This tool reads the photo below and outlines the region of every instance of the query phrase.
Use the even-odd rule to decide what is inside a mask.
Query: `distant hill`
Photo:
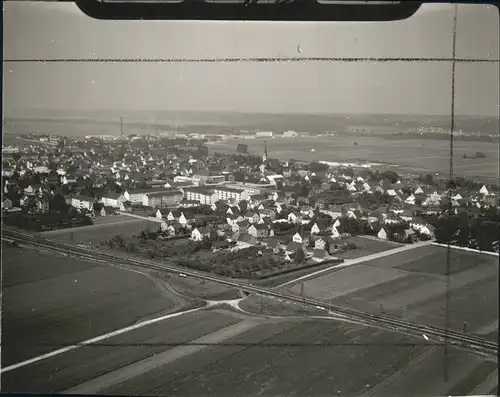
[[[328,131],[335,132],[348,131],[354,128],[367,129],[372,128],[378,133],[401,131],[422,127],[450,128],[450,116],[446,115],[354,114],[298,114],[203,112],[185,112],[153,111],[149,112],[135,111],[124,111],[60,112],[36,110],[27,114],[4,118],[4,125],[24,122],[31,123],[35,121],[48,124],[67,123],[75,124],[109,126],[112,130],[120,126],[120,117],[124,117],[124,124],[141,130],[149,131],[156,128],[154,120],[158,119],[159,130],[172,129],[176,124],[181,131],[183,126],[187,129],[209,133],[225,133],[237,130],[269,130],[280,132],[291,129],[301,132],[319,133]],[[499,133],[499,127],[498,118],[485,117],[455,116],[455,128],[470,132]]]

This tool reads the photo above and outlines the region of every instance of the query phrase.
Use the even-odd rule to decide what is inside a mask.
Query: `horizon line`
[[[229,110],[162,110],[158,109],[144,110],[122,109],[88,109],[84,110],[52,109],[28,109],[24,111],[17,111],[9,112],[4,110],[3,119],[10,118],[41,118],[46,117],[53,118],[87,118],[89,113],[110,113],[126,115],[127,113],[138,114],[164,113],[179,114],[197,113],[204,114],[225,114],[229,115],[233,114],[248,115],[273,115],[277,116],[282,115],[291,116],[289,115],[306,116],[354,116],[358,117],[363,116],[400,116],[423,117],[429,116],[436,117],[447,117],[451,118],[452,114],[442,113],[393,113],[387,112],[374,113],[364,112],[360,113],[348,112],[313,112],[261,111]],[[485,118],[499,118],[500,114],[495,115],[489,114],[459,114],[455,113],[454,117]],[[31,115],[26,113],[47,113],[47,115]],[[52,113],[68,113],[68,116],[60,114],[55,115]],[[11,116],[7,113],[13,113]],[[158,118],[160,116],[151,116]]]

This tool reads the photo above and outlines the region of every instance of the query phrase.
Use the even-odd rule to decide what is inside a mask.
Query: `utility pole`
[[[156,138],[160,137],[159,136],[158,125],[158,120],[156,117],[155,126]]]
[[[124,137],[123,122],[123,117],[120,117],[120,124],[121,138],[123,141]]]

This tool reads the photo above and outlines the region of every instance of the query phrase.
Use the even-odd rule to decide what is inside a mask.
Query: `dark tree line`
[[[436,241],[445,244],[449,243],[455,245],[487,251],[493,251],[495,242],[499,241],[499,234],[500,214],[498,210],[494,208],[481,209],[479,214],[471,211],[464,211],[458,214],[444,214],[439,217],[428,217],[429,222],[436,228],[435,233]]]

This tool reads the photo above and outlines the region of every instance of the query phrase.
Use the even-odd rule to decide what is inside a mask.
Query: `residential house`
[[[260,215],[254,212],[250,211],[245,214],[245,218],[251,223],[258,223],[260,219]]]
[[[37,190],[31,185],[30,185],[24,189],[24,193],[28,196],[33,196],[37,194]]]
[[[296,223],[300,220],[299,216],[297,216],[294,212],[290,212],[287,218],[290,223]]]
[[[248,233],[243,233],[239,235],[238,241],[239,245],[243,247],[247,246],[247,247],[251,246],[255,246],[258,242],[257,238],[254,236]]]
[[[89,196],[79,195],[81,196],[75,196],[71,197],[71,206],[72,206],[78,209],[85,209],[92,212],[94,204],[96,201],[95,199]]]
[[[426,198],[422,204],[422,205],[427,206],[438,206],[441,200],[441,195],[436,191],[434,191]]]
[[[383,228],[381,228],[377,235],[377,237],[381,239],[386,240],[388,239],[388,235],[386,230]]]
[[[193,241],[198,241],[196,242],[202,241],[205,236],[209,236],[209,232],[205,229],[202,229],[194,228],[191,233],[191,235],[190,239]]]
[[[169,211],[169,213],[168,213],[166,218],[167,220],[167,221],[171,222],[175,220],[175,218],[172,212],[173,211]]]
[[[384,224],[389,224],[400,223],[402,219],[401,219],[399,215],[392,213],[394,212],[389,212],[384,218]]]
[[[429,224],[424,220],[419,218],[418,218],[410,222],[410,227],[420,232],[421,233],[425,234],[432,238],[434,237],[435,229],[435,227]]]
[[[11,200],[7,198],[5,198],[2,202],[2,209],[7,210],[13,207],[13,204]]]
[[[302,244],[303,243],[303,239],[301,235],[299,233],[295,233],[292,238],[292,241],[296,243]]]
[[[114,192],[110,192],[103,195],[102,200],[102,201],[105,206],[109,206],[115,208],[119,208],[121,203],[125,201],[126,201],[123,195],[123,194],[118,193]]]
[[[326,243],[324,239],[320,238],[319,238],[314,241],[314,249],[325,249]]]
[[[185,213],[181,213],[178,219],[179,224],[185,227],[187,224],[188,223],[186,218],[184,214]]]
[[[269,234],[269,229],[267,225],[263,224],[252,224],[248,229],[248,233],[252,235],[257,238],[263,238],[268,236]]]
[[[315,224],[311,227],[311,232],[312,236],[313,234],[317,234],[321,232],[321,230],[317,223],[313,223]]]
[[[408,204],[414,205],[416,201],[416,197],[412,194],[406,198],[405,201]]]
[[[333,225],[331,229],[331,232],[330,236],[335,239],[340,238],[340,234],[337,228],[337,226]],[[338,226],[340,226],[340,221],[339,224]]]
[[[270,218],[268,219],[274,220],[276,216],[276,214],[274,210],[267,208],[259,211],[259,215],[261,219]]]

